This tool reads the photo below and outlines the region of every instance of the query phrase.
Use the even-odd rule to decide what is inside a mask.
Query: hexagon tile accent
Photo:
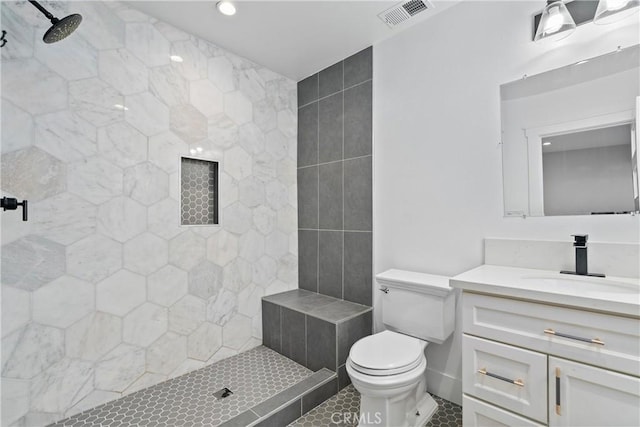
[[[58,422],[50,427],[87,427],[91,426],[132,427],[147,425],[171,427],[181,425],[193,427],[202,426],[217,426],[286,389],[311,375],[311,371],[268,348],[262,346],[223,360],[206,367],[131,394],[127,396]],[[233,394],[226,398],[217,400],[213,394],[225,387],[229,388]]]
[[[64,246],[37,236],[28,236],[2,246],[2,268],[1,273],[3,285],[8,285],[33,291],[63,275],[66,261]]]
[[[0,15],[10,41],[2,51],[0,95],[2,125],[0,195],[29,200],[29,222],[10,212],[2,216],[1,254],[2,308],[2,405],[0,425],[42,427],[126,395],[141,396],[137,391],[259,346],[262,333],[260,296],[297,287],[296,145],[297,83],[139,11],[120,1],[45,2],[56,17],[80,12],[86,21],[64,42],[51,47],[40,40],[46,23],[26,1],[0,1]],[[217,179],[212,183],[210,163],[202,161],[220,161]],[[192,169],[181,162],[184,157],[201,159],[187,162],[203,168]],[[182,57],[182,62],[171,61],[170,55]],[[212,203],[212,184],[218,199]],[[156,410],[165,411],[159,400]]]
[[[34,147],[24,149],[2,155],[1,168],[1,175],[3,190],[14,194],[19,198],[29,199],[33,203],[64,192],[67,169],[65,165],[57,159],[44,151]]]

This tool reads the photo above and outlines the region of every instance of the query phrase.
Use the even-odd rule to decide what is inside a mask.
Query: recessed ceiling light
[[[225,15],[230,16],[234,15],[236,13],[236,9],[234,5],[234,4],[229,1],[219,1],[216,5],[217,8],[219,12]]]
[[[182,57],[178,55],[170,55],[170,60],[174,62],[181,63],[184,61]]]
[[[543,144],[543,146],[547,146],[551,145],[551,142],[543,142],[542,146]]]

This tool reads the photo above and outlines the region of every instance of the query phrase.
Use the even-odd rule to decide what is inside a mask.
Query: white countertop
[[[612,277],[600,278],[562,274],[556,271],[489,265],[483,265],[450,278],[451,287],[469,291],[486,293],[502,296],[570,306],[587,309],[640,317],[640,279]]]

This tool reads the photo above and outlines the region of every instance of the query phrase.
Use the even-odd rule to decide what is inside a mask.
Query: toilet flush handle
[[[380,290],[381,291],[386,294],[389,293],[389,288],[385,287],[381,287]]]

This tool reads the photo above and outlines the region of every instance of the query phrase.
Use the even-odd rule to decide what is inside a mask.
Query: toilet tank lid
[[[418,292],[445,296],[450,293],[452,289],[449,284],[449,277],[445,276],[395,269],[390,269],[376,275],[377,282],[392,287],[410,289]]]

